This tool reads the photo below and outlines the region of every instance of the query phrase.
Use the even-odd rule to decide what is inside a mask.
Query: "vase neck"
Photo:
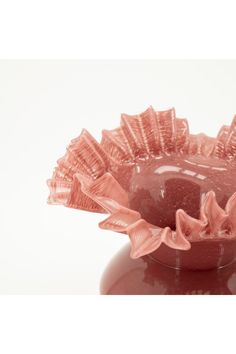
[[[177,250],[170,248],[165,245],[161,245],[159,249],[150,254],[151,259],[169,267],[177,269],[200,270],[218,269],[224,267],[225,267],[235,261],[236,257],[236,241],[231,239],[232,240],[205,240],[198,242],[191,242],[191,249],[186,251],[182,250]]]

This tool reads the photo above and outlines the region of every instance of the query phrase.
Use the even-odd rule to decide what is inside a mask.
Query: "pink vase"
[[[216,138],[200,134],[190,134],[187,119],[176,117],[175,110],[156,111],[150,106],[145,112],[132,116],[122,114],[120,127],[109,131],[103,130],[101,143],[98,142],[84,129],[79,137],[71,141],[64,156],[59,161],[48,184],[50,189],[49,204],[62,204],[68,207],[108,214],[107,218],[99,223],[100,228],[128,235],[132,247],[127,247],[118,254],[107,268],[101,283],[101,294],[233,294],[235,290],[236,225],[236,115],[230,126],[223,125]]]

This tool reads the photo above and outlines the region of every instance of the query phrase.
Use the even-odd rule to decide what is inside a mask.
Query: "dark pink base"
[[[108,295],[132,295],[174,295],[180,294],[193,295],[197,294],[232,295],[236,294],[236,261],[231,264],[219,269],[203,270],[183,270],[170,268],[159,263],[147,256],[134,260],[130,258],[130,247],[128,244],[118,252],[108,265],[102,277],[100,287],[100,293]]]

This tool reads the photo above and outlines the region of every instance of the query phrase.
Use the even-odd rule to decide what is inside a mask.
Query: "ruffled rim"
[[[104,130],[100,144],[84,129],[79,137],[71,141],[63,158],[59,159],[52,177],[48,182],[50,193],[48,200],[49,204],[60,204],[70,207],[94,212],[107,213],[111,215],[99,224],[101,228],[127,234],[131,242],[131,257],[136,258],[153,252],[163,243],[174,249],[187,250],[191,249],[191,242],[202,241],[207,239],[218,240],[224,238],[236,238],[236,200],[236,192],[230,197],[224,210],[218,205],[213,191],[209,191],[201,201],[200,218],[195,220],[179,208],[176,213],[176,230],[172,231],[169,227],[161,228],[144,220],[138,212],[129,208],[128,195],[112,174],[114,167],[133,164],[139,159],[147,159],[166,154],[175,153],[220,158],[227,160],[234,160],[236,156],[236,116],[230,127],[224,125],[215,139],[202,134],[194,135],[189,134],[187,119],[176,118],[174,109],[160,112],[155,112],[151,107],[139,115],[131,116],[122,113],[120,127],[110,131]]]

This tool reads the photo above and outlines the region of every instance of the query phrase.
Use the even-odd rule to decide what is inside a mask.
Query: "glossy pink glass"
[[[114,177],[124,189],[128,191],[128,195],[130,208],[138,211],[146,221],[164,228],[167,226],[174,230],[175,229],[176,213],[177,209],[182,209],[189,215],[197,219],[200,217],[200,210],[202,198],[210,191],[214,191],[218,203],[221,208],[225,208],[227,201],[235,191],[236,183],[236,170],[235,166],[224,160],[201,156],[192,156],[176,154],[171,154],[171,156],[166,155],[162,155],[157,158],[146,161],[137,161],[134,166],[128,166],[120,168],[113,172]]]
[[[130,245],[127,245],[117,253],[108,265],[102,277],[100,287],[100,293],[104,295],[236,295],[236,262],[222,268],[206,270],[198,270],[176,269],[165,266],[158,262],[148,255],[134,260],[130,258]]]

